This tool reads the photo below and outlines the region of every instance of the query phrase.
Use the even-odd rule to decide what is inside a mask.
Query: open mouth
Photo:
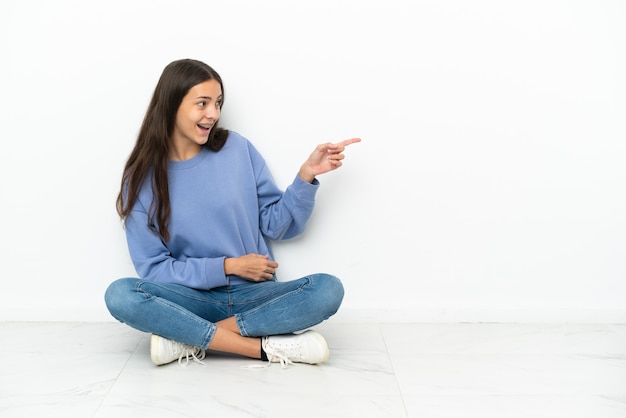
[[[212,126],[211,124],[197,124],[198,128],[199,128],[203,131],[207,132],[207,134],[210,130]]]

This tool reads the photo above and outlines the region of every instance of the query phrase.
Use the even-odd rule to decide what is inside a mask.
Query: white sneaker
[[[328,360],[329,356],[329,351],[327,343],[322,335],[312,330],[308,330],[300,334],[283,335],[263,337],[262,346],[270,362],[280,362],[283,368],[290,364],[297,362],[312,364],[316,364]]]
[[[170,363],[177,359],[181,366],[185,366],[189,363],[190,356],[192,360],[204,365],[201,360],[205,358],[205,351],[200,348],[166,339],[160,336],[153,334],[150,341],[150,352],[152,361],[156,366]],[[185,359],[183,364],[183,358]]]

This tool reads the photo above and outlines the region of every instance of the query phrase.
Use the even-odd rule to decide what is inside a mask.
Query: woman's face
[[[219,81],[212,79],[193,86],[183,99],[177,112],[173,136],[173,145],[169,158],[175,160],[186,160],[196,155],[208,140],[209,133],[220,117],[222,98],[222,92]]]

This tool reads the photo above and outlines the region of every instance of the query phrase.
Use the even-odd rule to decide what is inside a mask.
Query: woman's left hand
[[[327,143],[318,145],[314,151],[300,168],[299,175],[304,181],[311,183],[316,176],[336,169],[342,166],[342,160],[346,157],[343,153],[346,146],[355,143],[360,142],[361,138],[354,138],[335,143]]]

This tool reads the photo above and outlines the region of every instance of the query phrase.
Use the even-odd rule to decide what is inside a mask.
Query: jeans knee
[[[112,316],[122,322],[128,308],[128,304],[127,302],[137,279],[128,278],[123,279],[118,279],[110,284],[105,292],[104,298],[107,308]]]
[[[342,302],[344,295],[344,288],[340,279],[335,276],[328,274],[320,274],[319,276],[318,285],[322,293],[322,300],[326,301],[328,313],[331,315],[337,312]]]

